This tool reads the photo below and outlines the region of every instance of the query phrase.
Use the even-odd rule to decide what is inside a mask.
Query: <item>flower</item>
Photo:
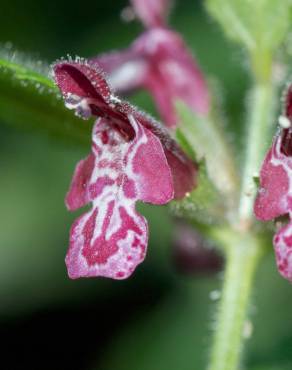
[[[260,220],[266,221],[271,220],[280,216],[288,216],[289,222],[284,226],[279,228],[273,239],[278,269],[281,275],[292,282],[292,187],[292,129],[291,125],[292,119],[292,85],[290,85],[287,91],[285,100],[284,113],[279,119],[279,123],[281,127],[280,131],[274,139],[273,143],[266,156],[263,163],[260,174],[260,186],[255,203],[254,210],[256,217]]]
[[[91,210],[77,219],[71,229],[69,250],[65,260],[70,278],[102,276],[118,279],[127,278],[145,257],[148,237],[147,221],[135,209],[136,200],[157,204],[164,204],[175,198],[182,197],[195,186],[196,165],[186,157],[164,128],[151,118],[113,95],[102,72],[90,63],[80,60],[76,61],[60,61],[53,66],[54,78],[63,95],[67,107],[74,110],[77,115],[86,119],[93,115],[98,117],[92,132],[92,150],[88,157],[77,164],[70,188],[66,198],[66,204],[69,210],[74,210],[83,206],[90,202],[92,206]]]
[[[130,0],[132,4],[134,11],[137,16],[142,22],[146,28],[150,28],[166,26],[166,21],[170,8],[172,2],[169,0]]]
[[[190,275],[199,275],[215,273],[222,269],[223,263],[223,258],[208,242],[198,230],[184,221],[180,220],[176,220],[173,244],[173,261],[176,268],[181,274]]]
[[[169,8],[169,0],[132,0],[132,4],[136,14],[148,29],[136,40],[132,44],[129,49],[102,55],[91,60],[108,73],[110,82],[114,90],[120,93],[128,93],[135,89],[142,88],[148,90],[153,97],[163,122],[170,127],[175,127],[178,121],[175,110],[175,100],[181,100],[195,112],[201,115],[207,115],[209,108],[209,97],[206,83],[198,66],[180,35],[166,27],[165,19]]]

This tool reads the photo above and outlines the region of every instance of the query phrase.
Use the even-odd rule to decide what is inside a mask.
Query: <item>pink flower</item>
[[[195,112],[201,115],[207,115],[209,108],[209,97],[206,83],[195,61],[180,35],[166,27],[165,20],[169,5],[169,0],[132,0],[133,7],[137,15],[148,29],[137,40],[133,42],[129,49],[99,56],[91,60],[109,73],[109,80],[114,90],[120,93],[126,93],[139,88],[147,89],[154,99],[163,122],[171,127],[175,127],[177,120],[175,105],[176,100],[181,100]]]
[[[292,115],[292,85],[289,86],[286,97],[285,112],[279,119],[281,130],[274,140],[272,146],[268,152],[262,166],[260,174],[260,187],[257,198],[255,202],[254,211],[257,218],[266,221],[271,220],[280,216],[288,216],[289,222],[278,230],[273,240],[276,256],[277,264],[280,274],[287,279],[292,281],[292,183],[292,129],[291,125]]]
[[[150,28],[166,26],[166,21],[170,7],[172,2],[169,0],[130,0],[132,4],[134,10],[137,16],[143,23],[145,27]]]
[[[175,198],[182,197],[195,186],[196,165],[184,155],[177,145],[170,137],[165,129],[152,119],[127,103],[120,100],[112,94],[102,72],[87,62],[62,61],[54,64],[54,78],[64,97],[66,106],[70,109],[75,109],[76,114],[85,119],[93,115],[98,117],[92,132],[92,150],[88,157],[77,164],[69,192],[66,198],[66,204],[69,210],[74,210],[91,202],[93,208],[75,221],[71,229],[70,245],[66,260],[69,276],[72,278],[96,276],[103,276],[118,279],[127,278],[145,257],[148,237],[147,221],[135,209],[136,200],[157,204],[164,204]]]

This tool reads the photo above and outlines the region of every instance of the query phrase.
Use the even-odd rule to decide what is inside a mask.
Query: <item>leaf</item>
[[[225,136],[218,118],[213,117],[213,112],[210,113],[208,117],[199,116],[188,108],[183,102],[177,102],[176,107],[178,114],[180,124],[177,139],[179,140],[183,134],[184,141],[188,143],[188,148],[191,148],[195,154],[196,159],[200,161],[204,160],[206,165],[206,173],[215,186],[215,187],[220,193],[229,195],[236,190],[237,180],[233,155],[231,153],[230,146]],[[180,140],[180,144],[184,147],[187,145]]]
[[[260,184],[260,180],[259,175],[254,175],[253,178],[254,183],[257,188],[259,188]]]
[[[280,0],[282,1],[268,0],[206,0],[206,7],[211,16],[218,21],[227,36],[233,40],[243,45],[252,52],[257,49],[274,51],[280,45],[288,31],[290,25],[291,9],[291,0]]]
[[[206,170],[206,166],[203,160],[199,165],[198,178],[198,184],[196,188],[184,198],[181,200],[171,202],[171,209],[174,213],[176,215],[180,217],[185,217],[193,221],[197,221],[201,223],[211,224],[220,224],[225,221],[224,215],[226,214],[225,204],[223,202],[223,197],[218,192],[210,180]]]
[[[0,52],[0,122],[25,130],[36,131],[42,131],[52,136],[66,141],[84,144],[89,142],[91,127],[91,123],[85,122],[77,118],[69,111],[65,108],[58,90],[55,86],[53,81],[48,75],[49,68],[42,63],[31,60],[16,52],[6,51],[2,49]]]
[[[49,73],[49,67],[43,62],[39,60],[35,61],[24,54],[17,51],[11,49],[9,44],[1,48],[0,49],[0,68],[1,74],[5,72],[12,73],[14,78],[21,81],[24,86],[28,83],[34,83],[39,84],[37,87],[42,89],[47,88],[45,89],[55,90],[55,93],[57,93],[57,89],[52,80],[48,77]]]

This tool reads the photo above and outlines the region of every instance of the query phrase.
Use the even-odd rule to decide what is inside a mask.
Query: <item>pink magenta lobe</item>
[[[110,91],[107,83],[101,71],[97,71],[86,64],[75,62],[64,62],[56,63],[53,68],[55,80],[60,89],[64,95],[70,93],[76,95],[80,97],[97,98],[101,97],[106,101],[108,100],[110,95]]]
[[[292,211],[292,132],[288,122],[288,128],[282,127],[280,132],[274,139],[272,145],[265,158],[260,173],[260,185],[257,197],[255,202],[254,209],[255,214],[258,219],[267,221],[282,216],[290,217],[288,223],[277,231],[273,241],[278,269],[281,275],[292,282],[292,223],[291,219]],[[291,121],[292,115],[292,91],[290,85],[286,93],[286,97],[283,114],[285,124],[285,118]],[[283,219],[277,222],[278,227],[283,223]]]
[[[290,187],[288,175],[285,167],[275,157],[277,149],[276,147],[279,146],[278,138],[269,151],[264,161],[260,174],[260,186],[257,197],[255,202],[254,211],[257,218],[264,221],[270,220],[288,212],[287,204],[287,200],[286,198]],[[280,157],[283,157],[283,154],[279,153]]]
[[[95,158],[93,154],[91,154],[85,159],[80,161],[77,165],[75,169],[74,175],[71,183],[69,192],[67,194],[65,202],[68,209],[71,210],[75,210],[85,205],[90,201],[90,197],[88,191],[88,187],[90,178],[94,168]]]
[[[292,282],[292,221],[278,231],[274,238],[274,247],[276,256],[277,266],[280,273],[283,277]]]

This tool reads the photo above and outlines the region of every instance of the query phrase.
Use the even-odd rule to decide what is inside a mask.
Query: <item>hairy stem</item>
[[[261,163],[271,138],[271,126],[274,110],[274,88],[272,84],[271,56],[264,53],[264,59],[260,53],[251,57],[255,83],[249,98],[245,161],[242,173],[241,189],[237,216],[232,224],[233,236],[231,231],[221,242],[225,246],[226,256],[226,268],[223,287],[222,299],[220,303],[216,325],[217,324],[211,356],[209,370],[238,370],[243,344],[243,331],[247,315],[247,311],[255,270],[263,249],[253,232],[252,226],[254,222],[253,205],[257,190],[254,176],[258,176]]]
[[[262,249],[257,240],[253,237],[238,234],[237,237],[233,238],[232,243],[227,250],[227,254],[226,269],[224,279],[223,289],[216,322],[216,330],[214,340],[214,345],[211,353],[211,357],[208,370],[234,370],[238,369],[244,336],[243,331],[246,319],[248,304],[252,286],[253,279],[256,268]]]
[[[239,210],[238,215],[241,228],[248,229],[251,225],[253,217],[253,205],[256,194],[256,184],[255,179],[259,174],[260,165],[263,160],[265,152],[270,144],[271,134],[271,129],[274,116],[274,89],[271,80],[271,67],[269,63],[265,63],[262,69],[259,68],[258,63],[254,63],[255,84],[249,97],[249,110],[245,161],[243,171],[241,191],[239,203]]]

